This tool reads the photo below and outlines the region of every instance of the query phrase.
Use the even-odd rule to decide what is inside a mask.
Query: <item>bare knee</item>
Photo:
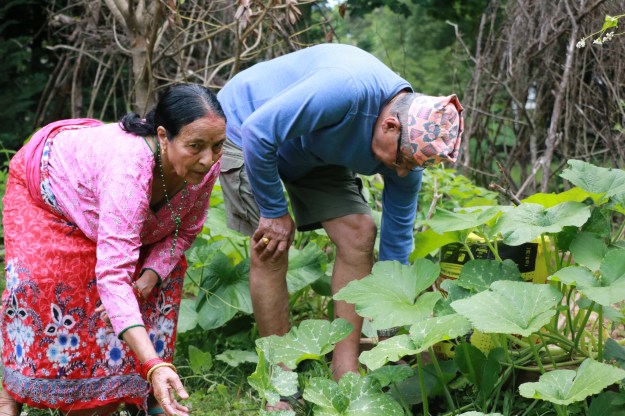
[[[324,223],[325,228],[337,249],[337,255],[349,259],[356,259],[360,260],[364,258],[369,259],[372,255],[377,233],[377,227],[372,217],[364,214],[356,214],[329,221]]]

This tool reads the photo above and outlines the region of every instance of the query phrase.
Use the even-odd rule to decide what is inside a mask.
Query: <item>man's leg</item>
[[[286,280],[286,274],[288,266],[288,251],[283,254],[276,259],[271,258],[264,260],[260,259],[257,251],[251,250],[250,283],[250,289],[255,319],[257,323],[261,338],[272,334],[283,335],[289,331],[289,324],[288,295]]]
[[[332,277],[332,290],[333,294],[337,292],[351,281],[360,279],[370,274],[373,264],[373,249],[377,231],[375,223],[370,215],[362,214],[353,214],[326,221],[322,225],[336,246],[336,257]],[[360,339],[363,319],[356,314],[354,305],[341,301],[335,301],[335,317],[345,319],[352,324],[354,328],[351,334],[345,339],[337,344],[334,350],[332,367],[335,379],[338,380],[345,372],[357,372],[359,367],[358,362]]]

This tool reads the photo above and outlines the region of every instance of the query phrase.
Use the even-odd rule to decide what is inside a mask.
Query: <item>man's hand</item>
[[[261,260],[265,260],[271,258],[275,259],[279,257],[287,251],[292,243],[295,230],[294,222],[289,214],[276,218],[270,218],[260,217],[259,224],[257,229],[253,234],[251,242],[251,247],[258,255]]]

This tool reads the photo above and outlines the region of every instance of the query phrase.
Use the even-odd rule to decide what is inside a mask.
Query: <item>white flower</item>
[[[14,350],[15,352],[16,361],[21,364],[22,363],[25,351],[25,350],[22,344],[21,343],[17,343]]]
[[[67,329],[63,328],[62,328],[57,331],[57,338],[56,343],[59,347],[61,351],[62,351],[69,347],[70,341],[70,335]]]
[[[9,260],[5,268],[6,272],[6,285],[7,289],[11,290],[19,285],[19,278],[18,273],[14,264],[14,260]]]
[[[168,338],[167,336],[163,334],[159,334],[153,341],[154,348],[157,353],[159,357],[163,357],[166,350],[167,342]]]
[[[600,44],[598,45],[602,44],[602,39],[600,38],[598,38],[594,40],[593,43],[594,44]]]
[[[27,351],[34,341],[34,333],[33,329],[29,326],[24,326],[24,330],[22,334],[22,340],[26,349]]]
[[[95,335],[97,345],[102,348],[106,345],[107,345],[107,338],[106,329],[104,328],[99,328],[96,333],[96,337]]]
[[[76,334],[70,334],[69,345],[69,349],[74,350],[76,350],[80,345],[80,339],[78,335]]]
[[[602,42],[606,42],[612,40],[614,36],[614,32],[610,32],[606,34],[603,39]]]
[[[173,334],[174,326],[173,320],[165,318],[164,316],[160,316],[157,321],[156,328],[158,333],[163,333],[170,336]]]
[[[106,353],[106,357],[110,366],[119,366],[122,362],[125,357],[125,352],[122,345],[121,341],[115,337],[111,337],[113,341],[109,342],[109,347]]]
[[[579,49],[580,48],[584,48],[586,45],[585,39],[581,39],[578,43],[577,41],[576,47]]]
[[[46,354],[48,358],[51,362],[56,362],[60,359],[59,358],[61,352],[57,344],[51,344],[48,349]]]
[[[71,359],[68,353],[64,351],[58,357],[59,368],[60,367],[64,367],[70,363]]]

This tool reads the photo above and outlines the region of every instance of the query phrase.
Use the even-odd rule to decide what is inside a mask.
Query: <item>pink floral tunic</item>
[[[143,269],[153,269],[163,280],[167,277],[201,230],[206,217],[210,194],[220,171],[219,162],[214,165],[201,184],[187,187],[171,198],[171,206],[165,205],[155,212],[150,209],[150,199],[155,159],[151,149],[143,138],[124,132],[116,123],[94,127],[63,130],[54,137],[50,147],[47,173],[42,180],[42,189],[51,191],[62,214],[73,223],[90,239],[97,243],[96,279],[99,293],[110,318],[115,333],[119,334],[130,327],[144,324],[130,282],[141,255]],[[177,212],[181,205],[181,222],[175,253],[171,254],[175,224],[172,217],[171,207]]]

